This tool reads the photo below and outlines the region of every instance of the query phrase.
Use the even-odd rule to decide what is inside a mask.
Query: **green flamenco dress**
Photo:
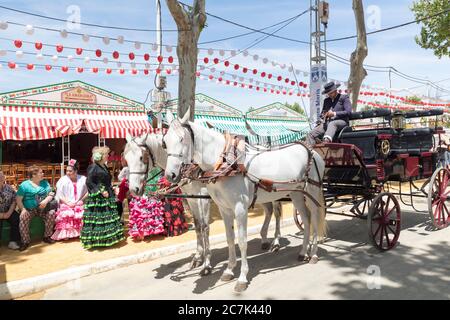
[[[120,218],[118,214],[116,201],[114,195],[107,198],[103,197],[102,192],[106,190],[105,186],[101,186],[97,192],[89,194],[85,202],[83,218],[83,225],[80,238],[83,248],[88,249],[95,247],[106,247],[111,246],[125,239],[124,234],[124,228],[120,222]]]

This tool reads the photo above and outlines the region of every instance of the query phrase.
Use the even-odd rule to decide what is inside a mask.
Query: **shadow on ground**
[[[360,292],[359,299],[384,299],[388,297],[395,297],[399,299],[419,298],[426,299],[449,299],[450,256],[448,252],[448,244],[441,242],[431,245],[420,253],[414,252],[414,247],[403,245],[401,233],[397,246],[390,251],[381,253],[376,249],[368,245],[368,235],[367,220],[348,218],[350,219],[328,221],[328,236],[325,242],[319,246],[320,263],[330,263],[332,268],[342,269],[344,281],[337,281],[332,283],[333,293],[336,297],[344,299],[355,299],[355,292]],[[290,237],[303,237],[299,231],[281,239],[281,249],[277,252],[266,252],[261,249],[260,239],[254,239],[248,242],[249,284],[261,274],[270,273],[297,267],[305,263],[296,260],[300,246],[290,246]],[[199,269],[187,270],[192,256],[181,259],[154,269],[156,280],[168,277],[173,281],[180,282],[188,278],[197,278],[192,293],[199,294],[225,284],[219,279],[225,269],[228,256],[228,246],[212,250],[212,259],[213,273],[203,278],[198,275]],[[408,211],[402,214],[402,232],[416,232],[421,236],[426,237],[437,231],[430,231],[431,227],[428,214]],[[382,285],[382,290],[369,290],[367,286],[367,270],[368,266],[377,266],[381,269]],[[240,270],[240,259],[234,271],[237,276]],[[239,259],[239,250],[236,244],[236,250]],[[353,252],[357,249],[358,253]]]

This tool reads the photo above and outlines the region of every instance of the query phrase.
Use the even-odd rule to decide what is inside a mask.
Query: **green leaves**
[[[416,20],[425,19],[418,23],[422,23],[422,28],[419,35],[415,37],[415,41],[423,48],[433,50],[435,55],[440,58],[444,56],[450,56],[450,11],[440,14],[439,13],[450,9],[450,4],[448,0],[420,0],[413,3],[412,10],[415,14]],[[433,17],[426,19],[428,16],[437,15]]]

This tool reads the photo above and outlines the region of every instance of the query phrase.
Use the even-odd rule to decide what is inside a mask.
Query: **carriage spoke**
[[[379,224],[377,229],[375,233],[374,232],[374,237],[376,237],[378,233],[382,226],[383,225]]]
[[[449,177],[448,176],[446,173],[446,171],[444,171],[444,177],[441,187],[441,192],[440,192],[441,194],[444,193],[446,188],[447,188],[448,184]]]
[[[387,225],[387,227],[394,235],[394,237],[396,232],[389,226],[391,225]]]
[[[390,201],[391,199],[389,196],[383,211],[386,217],[386,211],[388,210]]]
[[[434,216],[435,216],[435,221],[439,221],[441,216],[441,214],[442,202],[439,202],[438,206],[436,208]]]
[[[443,203],[442,218],[442,219],[444,226],[449,218],[449,212],[447,206],[446,207],[445,203]],[[447,213],[447,218],[444,212],[444,208],[446,213]]]
[[[381,228],[381,233],[380,237],[379,246],[380,248],[384,248],[382,247],[383,237],[383,232],[384,228]]]
[[[387,241],[387,246],[390,247],[390,244],[389,235],[386,229],[386,227],[384,227],[386,239]]]

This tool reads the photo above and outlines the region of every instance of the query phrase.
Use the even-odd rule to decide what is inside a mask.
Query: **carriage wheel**
[[[355,216],[359,218],[363,218],[365,216],[369,209],[373,201],[373,198],[371,197],[369,198],[364,198],[359,200],[350,210]]]
[[[368,224],[369,238],[372,244],[380,250],[385,251],[394,247],[398,240],[401,228],[401,210],[398,201],[393,194],[386,192],[380,194],[374,199],[372,204],[369,209],[368,218]]]
[[[448,168],[438,168],[434,173],[432,177],[429,185],[428,200],[428,205],[429,213],[433,224],[437,229],[442,229],[448,226],[450,222],[450,216],[449,212],[450,202],[450,172]]]

